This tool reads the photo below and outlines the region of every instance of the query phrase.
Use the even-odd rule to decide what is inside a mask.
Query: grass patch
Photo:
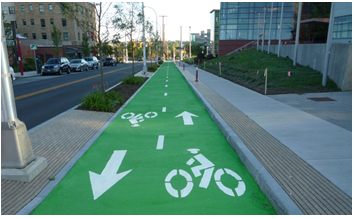
[[[233,82],[249,88],[263,94],[265,81],[264,72],[267,67],[268,71],[268,94],[297,93],[328,92],[341,91],[332,80],[328,78],[326,87],[322,87],[322,74],[318,71],[306,66],[299,65],[293,66],[293,62],[290,58],[278,57],[274,54],[258,51],[254,48],[240,52],[206,61],[205,70],[217,75],[219,75],[219,68],[218,63],[221,62],[221,76]],[[200,63],[199,68],[203,69],[204,65]],[[286,75],[291,71],[291,76]]]

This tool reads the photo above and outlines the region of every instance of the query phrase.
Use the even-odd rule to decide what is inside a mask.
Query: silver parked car
[[[89,68],[93,69],[96,68],[98,69],[99,67],[99,60],[94,56],[90,56],[92,57],[86,57],[82,58],[86,61],[87,61]]]
[[[83,59],[72,59],[70,62],[71,70],[74,71],[79,71],[81,72],[85,70],[86,71],[90,70],[89,69],[88,62],[87,62]]]

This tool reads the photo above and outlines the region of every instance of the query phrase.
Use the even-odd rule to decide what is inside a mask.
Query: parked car
[[[62,58],[51,58],[43,65],[41,70],[42,74],[42,75],[51,74],[57,74],[61,75],[63,72],[67,72],[67,74],[70,74],[71,68],[70,63],[68,59],[64,57],[60,57]]]
[[[14,74],[14,69],[10,66],[9,65],[9,69],[11,76],[12,81],[16,80],[15,73]]]
[[[117,65],[117,61],[115,57],[109,57],[111,58],[106,58],[103,64],[103,66],[111,66],[109,65],[113,66]]]
[[[90,70],[89,69],[88,64],[84,59],[74,59],[70,61],[71,69],[71,71],[79,71],[81,72],[85,70],[86,71]]]
[[[138,59],[138,61],[143,61],[143,57],[140,56]]]
[[[93,56],[89,57],[86,57],[82,58],[86,61],[87,61],[89,68],[93,69],[96,68],[98,69],[99,67],[99,61],[97,57]]]

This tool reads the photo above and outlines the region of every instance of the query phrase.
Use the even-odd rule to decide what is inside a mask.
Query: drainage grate
[[[308,99],[319,102],[322,101],[336,101],[336,100],[326,97],[322,97],[318,98],[306,98]]]

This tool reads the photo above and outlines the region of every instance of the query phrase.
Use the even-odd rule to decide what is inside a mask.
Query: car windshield
[[[112,60],[112,58],[106,58],[107,62],[108,61]]]
[[[60,62],[60,60],[58,59],[49,59],[47,62],[47,64],[59,64]]]
[[[93,61],[93,58],[83,58],[87,61]]]
[[[70,63],[81,63],[81,60],[79,59],[73,59],[75,60],[71,60]]]

